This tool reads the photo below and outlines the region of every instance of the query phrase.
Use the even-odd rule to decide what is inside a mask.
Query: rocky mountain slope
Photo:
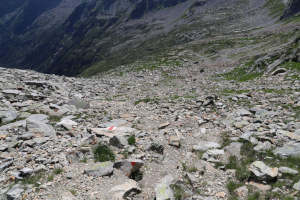
[[[239,33],[243,37],[252,29],[261,28],[270,29],[270,25],[274,25],[274,18],[283,14],[284,4],[279,0],[272,0],[263,1],[251,0],[247,1],[239,0],[214,0],[210,1],[188,0],[144,0],[140,1],[128,0],[104,0],[100,1],[80,0],[73,1],[69,0],[56,0],[45,3],[37,0],[30,0],[22,1],[14,0],[9,3],[1,0],[0,21],[0,65],[6,67],[14,67],[26,69],[33,69],[41,72],[72,76],[80,74],[89,75],[123,65],[133,63],[139,60],[146,60],[150,57],[155,57],[173,49],[180,48],[183,44],[188,45],[191,41],[200,44],[202,40],[217,39],[214,37],[225,37]],[[298,12],[297,9],[291,9],[285,16],[290,16]],[[295,4],[291,4],[291,8],[298,8],[297,0]]]
[[[279,21],[283,13],[290,13],[298,1],[225,0],[193,1],[144,1],[71,1],[65,0],[43,3],[33,0],[21,1],[13,0],[8,4],[0,0],[1,40],[9,39],[1,50],[1,62],[22,68],[32,68],[25,63],[34,63],[35,70],[71,75],[81,72],[89,78],[52,75],[24,69],[0,68],[0,200],[36,199],[58,200],[118,200],[122,199],[131,200],[211,200],[224,199],[296,200],[300,198],[300,49],[299,13]],[[92,61],[83,61],[85,53],[91,53]],[[34,8],[44,12],[36,13]],[[5,57],[10,52],[12,57]]]
[[[40,74],[32,71],[0,68],[0,91],[0,199],[62,199],[99,199],[103,200],[114,199],[189,199],[193,200],[214,199],[299,199],[299,195],[300,109],[299,56],[297,62],[290,62],[269,74],[259,78],[236,70],[221,74],[220,69],[227,71],[232,64],[211,65],[186,59],[181,66],[165,65],[164,72],[157,68],[152,70],[135,66],[130,70],[126,67],[105,73],[98,77],[87,79]]]

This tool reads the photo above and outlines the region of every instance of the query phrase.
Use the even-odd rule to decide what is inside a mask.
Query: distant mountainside
[[[260,24],[273,20],[267,17],[246,22],[243,20],[253,18],[258,13],[265,8],[265,2],[254,0],[245,1],[241,0],[173,0],[104,0],[100,1],[86,0],[53,0],[49,1],[31,0],[0,0],[0,65],[9,68],[14,67],[26,69],[32,69],[42,72],[70,76],[74,76],[84,72],[85,74],[99,72],[143,58],[154,52],[161,51],[165,48],[208,37],[227,34],[237,28],[244,29],[260,26]],[[281,1],[276,0],[277,4],[283,5]],[[296,13],[293,11],[289,16]]]

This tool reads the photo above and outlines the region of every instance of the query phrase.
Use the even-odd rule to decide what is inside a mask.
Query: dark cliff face
[[[134,10],[132,12],[130,16],[131,19],[137,19],[142,17],[145,13],[150,12],[159,8],[166,8],[177,5],[178,4],[186,1],[188,0],[142,0],[137,3]]]
[[[294,15],[300,12],[300,0],[290,0],[288,3],[283,15],[281,16],[280,20],[282,20],[289,17]]]
[[[100,1],[84,0],[53,0],[49,1],[33,0],[12,0],[7,3],[7,1],[1,0],[0,3],[0,65],[7,67],[29,68],[43,72],[68,75],[72,76],[81,72],[87,67],[94,62],[100,60],[110,52],[110,48],[119,44],[132,37],[130,34],[126,35],[118,35],[117,31],[125,33],[125,29],[135,29],[134,24],[132,28],[125,26],[132,20],[141,19],[147,13],[175,6],[189,0],[104,0]],[[65,14],[66,10],[71,11],[68,15]],[[50,16],[56,16],[56,21]],[[145,28],[146,25],[138,28]]]

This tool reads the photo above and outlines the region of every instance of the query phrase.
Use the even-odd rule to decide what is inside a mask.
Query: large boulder
[[[136,159],[129,159],[125,160],[122,160],[115,162],[114,167],[115,168],[119,169],[124,172],[126,176],[130,177],[132,174],[133,173],[138,171],[143,165],[144,164],[142,160]]]
[[[0,123],[5,123],[10,122],[16,119],[18,115],[18,112],[14,110],[9,110],[7,111],[0,111]]]
[[[48,122],[48,116],[41,114],[36,114],[29,116],[26,120],[26,130],[30,133],[36,134],[40,134],[44,136],[45,137],[56,137],[56,134],[54,129],[51,125],[47,124]]]
[[[268,181],[276,179],[278,175],[278,168],[272,168],[267,165],[264,163],[260,161],[255,161],[250,165],[249,169],[252,173],[252,174],[256,180],[263,181]]]
[[[12,187],[7,193],[7,200],[22,200],[23,198],[22,199],[22,195],[24,191],[24,190],[21,185],[16,185]]]
[[[66,103],[69,105],[73,105],[78,109],[86,109],[90,108],[90,102],[84,99],[80,98],[74,98],[70,100]]]
[[[155,188],[156,200],[174,200],[174,194],[170,186],[172,183],[174,179],[173,178],[171,175],[168,175],[162,179],[156,186]]]
[[[121,185],[114,186],[109,192],[112,193],[115,198],[113,199],[118,199],[120,200],[125,199],[129,199],[127,198],[132,197],[137,194],[141,192],[141,188],[139,187],[137,182],[133,180],[130,180]]]
[[[216,149],[221,147],[221,145],[217,143],[208,141],[201,141],[196,145],[195,145],[191,148],[193,148],[193,151],[197,152],[206,151],[212,149]]]
[[[282,147],[277,148],[272,152],[275,152],[273,153],[282,157],[295,156],[300,156],[300,143],[294,143],[294,144]]]
[[[113,174],[113,165],[115,165],[111,162],[110,161],[106,162],[98,163],[93,166],[92,167],[85,170],[84,173],[90,176],[99,177],[105,176],[109,176]]]

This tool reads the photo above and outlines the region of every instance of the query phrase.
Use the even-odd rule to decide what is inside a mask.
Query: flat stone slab
[[[127,199],[128,196],[133,196],[141,192],[141,188],[139,187],[137,182],[133,180],[130,180],[121,185],[114,186],[109,192],[112,193],[115,198],[118,199],[122,200],[123,199]]]
[[[25,127],[26,125],[26,120],[23,120],[19,121],[5,125],[4,125],[0,127],[0,131],[4,131],[18,127],[22,126]]]
[[[13,162],[11,161],[7,162],[6,162],[0,165],[0,172],[1,172],[5,169],[11,166],[12,166]]]
[[[267,165],[264,163],[260,161],[255,161],[250,165],[249,169],[255,177],[257,180],[264,181],[272,180],[278,176],[278,168],[272,168]]]
[[[125,175],[129,177],[133,173],[139,170],[144,164],[142,160],[136,159],[129,159],[125,160],[121,160],[114,163],[114,168],[115,168],[119,169],[125,173]]]
[[[170,175],[169,175],[164,178],[157,184],[155,188],[156,200],[174,200],[174,194],[170,186],[173,181],[173,177]]]
[[[109,161],[108,162],[104,162],[95,164],[94,166],[84,171],[84,173],[90,176],[98,177],[107,176],[111,176],[114,170],[113,165],[115,164]]]
[[[110,126],[112,127],[104,128],[92,128],[90,129],[92,133],[97,134],[95,135],[102,137],[100,136],[105,136],[111,138],[115,136],[124,136],[129,135],[127,136],[134,134],[132,133],[136,131],[137,130],[129,127],[118,127]]]
[[[283,147],[277,148],[272,152],[275,152],[273,153],[282,157],[295,156],[300,156],[300,143],[296,143],[294,144],[289,146],[285,146]]]
[[[294,190],[300,191],[300,180],[298,183],[294,184],[293,189],[296,189]]]
[[[293,140],[300,141],[300,135],[299,135],[295,133],[283,130],[279,130],[278,129],[277,134],[285,136]]]
[[[216,149],[221,147],[218,143],[206,141],[201,141],[197,144],[199,145],[194,145],[193,147],[193,151],[206,151],[212,149]]]

